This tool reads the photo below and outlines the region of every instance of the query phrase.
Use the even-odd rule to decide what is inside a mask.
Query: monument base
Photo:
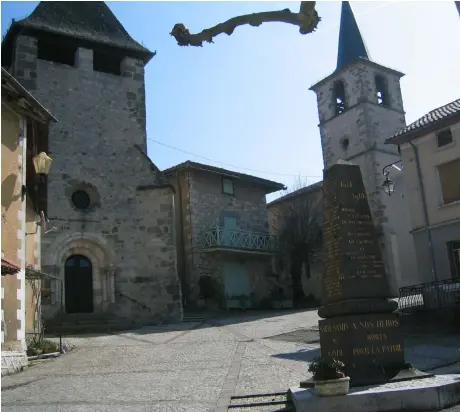
[[[408,365],[407,368],[401,370],[394,376],[388,380],[384,382],[378,382],[383,384],[390,383],[401,382],[410,380],[430,378],[434,377],[435,375],[430,373],[424,372],[417,369],[413,368]],[[305,381],[301,381],[299,387],[305,389],[314,388],[314,382],[313,377]],[[356,388],[366,386],[358,381],[359,382],[350,382],[350,387]]]
[[[407,380],[400,382],[394,382],[383,385],[351,388],[348,395],[332,397],[317,397],[314,389],[306,389],[298,387],[290,388],[288,394],[294,404],[296,412],[330,412],[340,410],[350,410],[372,412],[386,411],[386,412],[406,410],[421,411],[437,411],[460,403],[460,375],[441,375],[419,380]]]
[[[376,313],[345,316],[339,316],[319,321],[321,354],[324,359],[331,361],[335,359],[344,362],[346,375],[350,377],[352,384],[374,384],[386,382],[392,379],[402,370],[407,368],[404,358],[404,339],[398,315],[393,313]]]

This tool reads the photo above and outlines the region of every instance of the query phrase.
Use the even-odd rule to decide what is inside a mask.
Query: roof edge
[[[28,90],[21,85],[19,81],[10,74],[6,69],[1,67],[2,80],[6,78],[6,81],[10,83],[19,94],[36,110],[44,117],[49,121],[56,123],[58,122],[55,116],[40,103]]]
[[[445,127],[450,126],[456,123],[460,123],[460,112],[453,114],[438,121],[424,126],[407,132],[401,135],[396,136],[388,138],[385,142],[385,144],[391,144],[398,145],[402,144],[407,143],[415,139],[422,137],[439,129]]]
[[[342,67],[343,68],[336,69],[329,75],[323,79],[310,86],[309,90],[316,92],[316,90],[319,86],[323,84],[329,80],[333,77],[338,75],[339,73],[356,64],[364,63],[379,68],[396,75],[400,78],[404,77],[405,74],[397,70],[388,67],[371,60],[364,58],[360,57],[354,61]]]
[[[167,175],[177,171],[189,169],[200,170],[209,173],[213,173],[234,178],[253,182],[265,187],[275,189],[265,194],[269,194],[286,188],[284,184],[276,182],[266,179],[255,176],[229,170],[209,165],[197,163],[197,162],[186,161],[177,165],[164,170],[162,174]]]
[[[302,195],[314,192],[315,191],[320,189],[322,185],[323,181],[323,180],[320,181],[312,184],[296,190],[296,191],[287,194],[283,196],[268,203],[267,202],[267,207],[275,205],[291,199],[294,199],[301,196]]]

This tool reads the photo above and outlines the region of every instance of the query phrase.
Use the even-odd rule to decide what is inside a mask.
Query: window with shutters
[[[438,170],[444,204],[460,201],[460,158],[455,160],[438,166]]]

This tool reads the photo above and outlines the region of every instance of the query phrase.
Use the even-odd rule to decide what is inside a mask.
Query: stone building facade
[[[235,302],[227,301],[234,295],[252,294],[251,306],[258,306],[262,298],[267,298],[274,286],[270,279],[270,258],[276,250],[275,240],[269,234],[265,194],[281,190],[284,185],[249,175],[188,161],[164,171],[176,191],[176,241],[178,252],[178,266],[186,304],[190,307],[197,306],[201,300],[200,279],[204,275],[214,279],[220,298],[210,302],[225,307],[238,306]]]
[[[337,69],[333,73],[310,88],[317,94],[320,133],[323,153],[324,167],[327,168],[342,159],[360,166],[375,227],[380,236],[380,245],[390,284],[392,294],[396,296],[400,287],[406,284],[417,270],[414,245],[410,232],[409,215],[403,192],[399,191],[397,195],[389,197],[382,188],[384,167],[401,159],[397,147],[385,146],[385,140],[405,125],[405,115],[400,84],[402,73],[371,61],[369,57],[348,1],[342,3],[342,8]]]
[[[174,243],[173,190],[146,154],[146,118],[144,68],[154,54],[131,38],[104,2],[40,2],[30,16],[11,25],[2,44],[2,64],[7,65],[18,79],[61,120],[50,128],[49,151],[55,159],[48,183],[48,208],[49,226],[56,229],[43,239],[42,256],[43,270],[64,280],[63,310],[68,313],[89,312],[145,321],[180,320],[182,316],[181,293],[176,264],[176,253]],[[51,319],[59,310],[61,300],[59,284],[53,281],[45,313]]]
[[[46,191],[43,191],[43,184],[38,184],[32,159],[41,151],[45,150],[49,123],[57,120],[12,76],[2,67],[2,111],[1,115],[2,169],[2,217],[1,314],[1,369],[2,375],[14,372],[27,365],[26,346],[26,334],[36,331],[40,326],[38,315],[40,311],[40,294],[35,293],[41,283],[27,279],[27,272],[31,270],[40,270],[41,264],[40,254],[42,225],[41,212],[46,209]]]

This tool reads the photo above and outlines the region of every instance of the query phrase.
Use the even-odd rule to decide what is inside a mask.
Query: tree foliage
[[[224,22],[195,34],[191,34],[182,22],[175,24],[170,34],[175,38],[179,46],[191,46],[202,47],[203,42],[213,43],[213,38],[223,33],[231,35],[237,27],[248,24],[252,26],[259,26],[263,23],[272,22],[282,22],[298,26],[300,34],[306,34],[311,33],[316,30],[318,24],[321,19],[316,10],[314,1],[302,1],[300,5],[300,9],[298,13],[294,13],[287,9],[276,11],[254,13],[240,16],[234,17]]]

